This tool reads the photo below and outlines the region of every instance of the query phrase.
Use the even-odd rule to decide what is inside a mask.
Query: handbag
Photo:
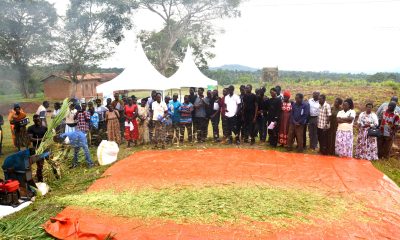
[[[368,133],[367,136],[370,137],[377,137],[377,138],[382,136],[382,134],[379,128],[373,127],[372,127],[368,129]]]

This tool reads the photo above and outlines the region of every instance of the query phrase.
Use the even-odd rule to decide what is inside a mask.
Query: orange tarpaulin
[[[119,191],[134,187],[163,187],[179,185],[259,184],[278,186],[287,186],[308,189],[319,189],[324,192],[340,195],[351,195],[368,207],[362,214],[370,221],[361,221],[350,213],[345,218],[332,223],[316,218],[317,224],[306,224],[280,230],[271,230],[256,234],[236,226],[216,226],[200,224],[182,224],[156,220],[144,223],[140,220],[106,215],[95,210],[90,210],[74,207],[68,207],[57,216],[57,220],[47,222],[44,227],[48,233],[61,239],[102,239],[110,233],[114,233],[114,239],[300,239],[352,239],[356,238],[371,239],[400,239],[400,189],[367,161],[361,160],[321,156],[246,149],[209,149],[205,150],[147,151],[140,152],[118,162],[106,171],[103,178],[96,181],[87,191],[94,191],[112,189]],[[268,223],[254,223],[255,227],[268,228]]]

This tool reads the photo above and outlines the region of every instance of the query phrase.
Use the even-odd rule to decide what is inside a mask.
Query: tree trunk
[[[30,97],[29,84],[30,74],[28,66],[25,64],[18,64],[17,62],[16,68],[19,74],[19,81],[20,91],[21,95],[25,98],[29,98]]]

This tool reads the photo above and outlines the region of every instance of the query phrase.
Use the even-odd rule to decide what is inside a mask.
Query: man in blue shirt
[[[93,162],[92,162],[88,146],[87,138],[84,132],[78,130],[78,131],[61,134],[54,137],[54,141],[60,143],[62,143],[70,145],[74,148],[74,156],[73,163],[71,167],[72,168],[76,168],[78,165],[78,155],[80,148],[82,148],[84,152],[86,161],[88,165],[88,169],[94,166]],[[67,137],[69,139],[66,141]]]
[[[182,105],[180,101],[178,101],[178,94],[175,93],[173,96],[173,100],[174,101],[170,102],[171,107],[173,110],[172,118],[173,130],[175,135],[173,135],[178,142],[179,139],[180,121],[180,117],[181,115],[179,109],[181,106]]]
[[[289,128],[288,141],[288,147],[289,151],[291,151],[293,147],[294,140],[296,137],[297,144],[297,148],[298,152],[303,152],[304,148],[303,144],[304,140],[303,136],[304,128],[307,122],[307,119],[310,113],[310,109],[309,104],[306,104],[303,100],[304,96],[300,93],[298,93],[295,98],[295,102],[292,107],[292,109]]]

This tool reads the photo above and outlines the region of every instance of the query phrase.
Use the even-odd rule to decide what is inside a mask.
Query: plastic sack
[[[118,156],[119,148],[117,144],[118,143],[107,141],[108,140],[103,140],[100,144],[97,150],[97,155],[98,161],[100,165],[107,165],[112,163],[116,161]]]
[[[40,193],[42,196],[46,195],[49,191],[50,190],[48,185],[46,183],[42,182],[37,182],[39,183],[36,183],[37,188]]]

